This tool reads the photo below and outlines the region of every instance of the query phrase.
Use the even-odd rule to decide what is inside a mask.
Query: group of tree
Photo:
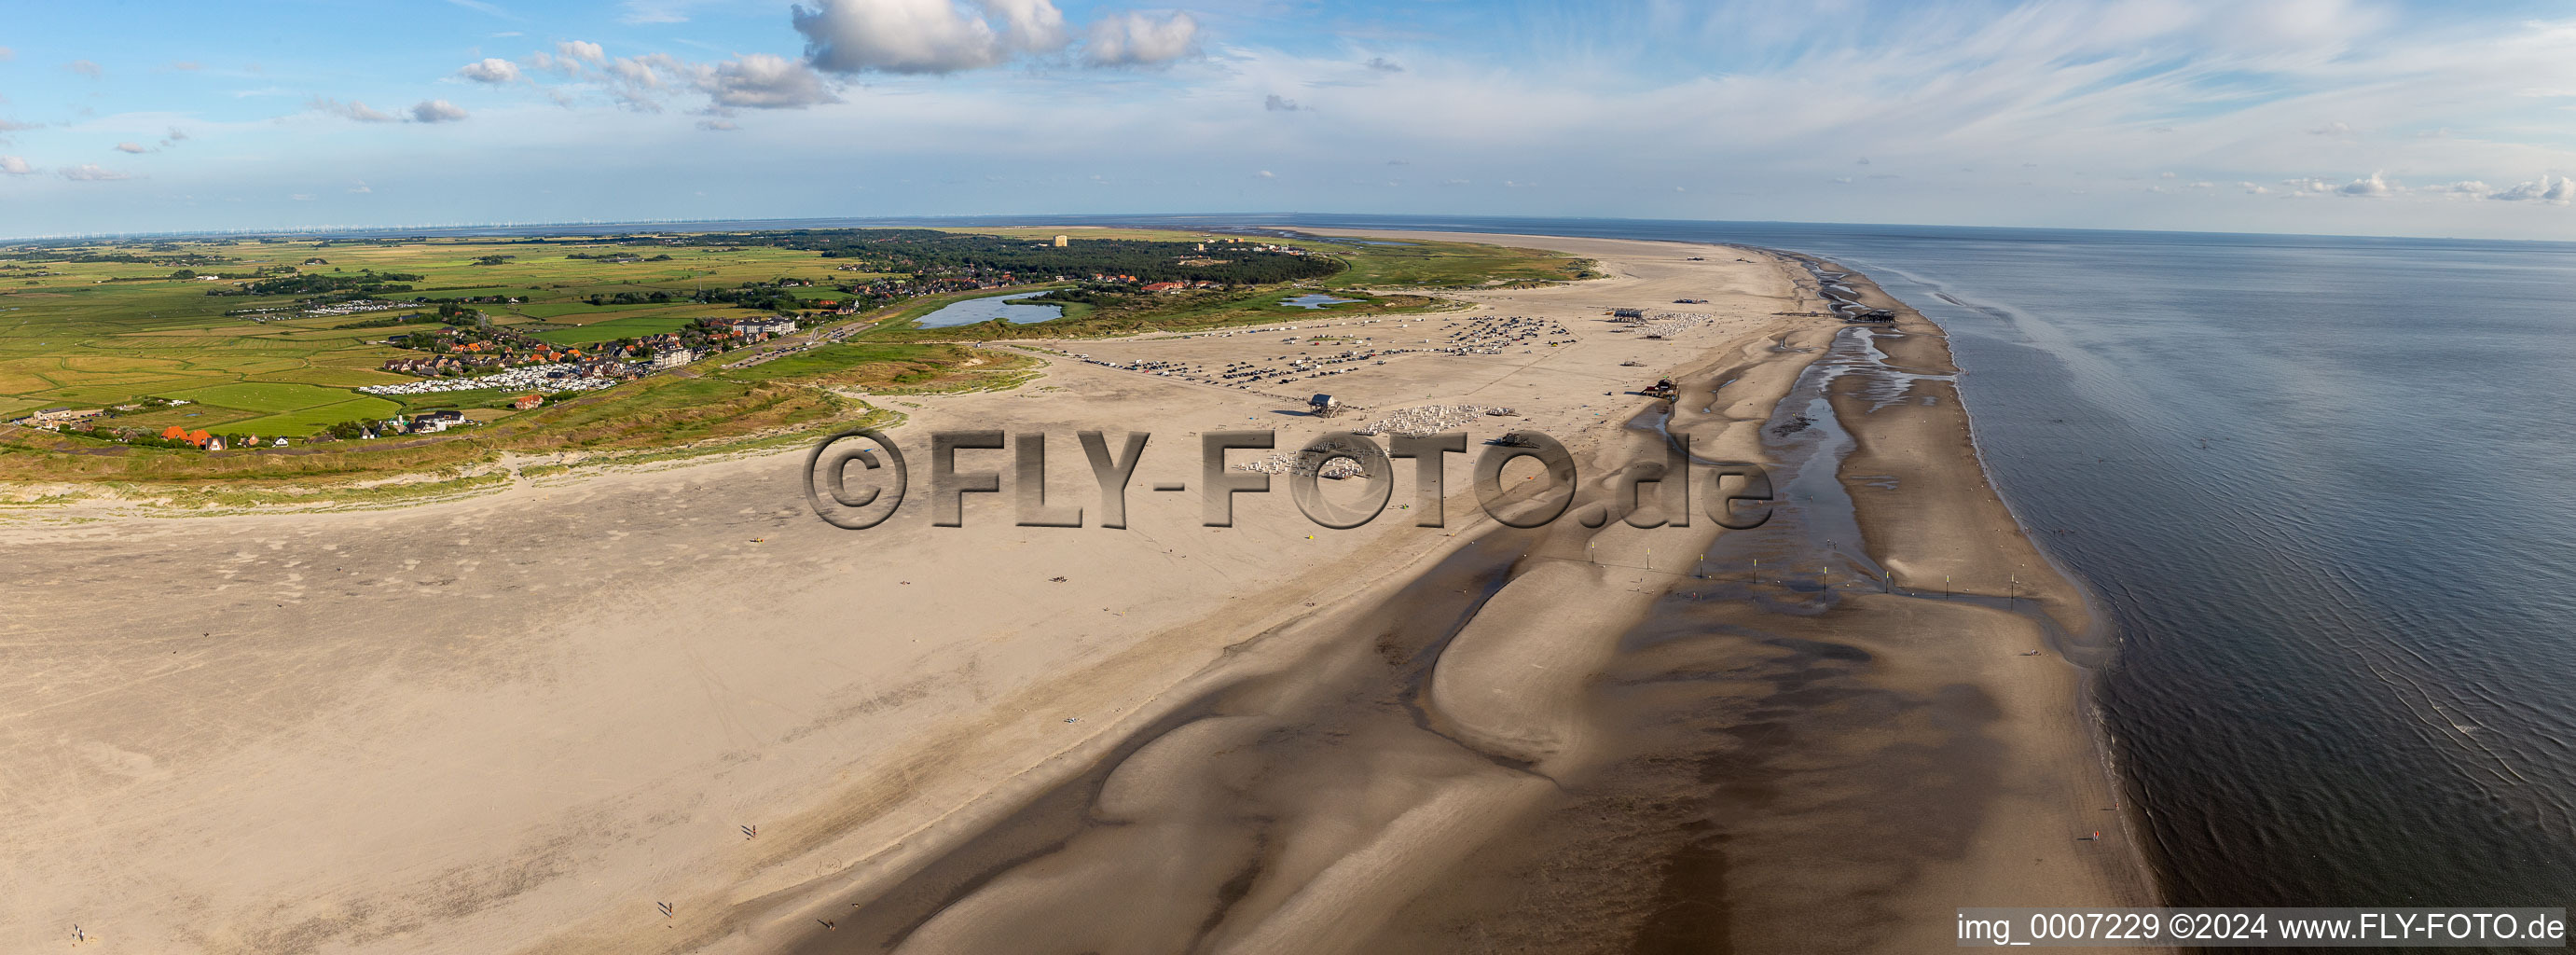
[[[824,258],[852,260],[872,271],[932,277],[966,272],[1009,273],[1021,280],[1043,280],[1058,275],[1083,279],[1095,274],[1135,276],[1138,281],[1208,281],[1241,286],[1323,278],[1347,267],[1333,256],[1264,251],[1245,243],[1211,243],[1085,238],[1062,247],[1038,239],[914,229],[799,229],[768,232],[720,233],[691,236],[692,243],[811,250]],[[667,245],[670,237],[638,235],[584,240],[593,244]],[[608,257],[603,253],[575,257]]]
[[[1205,281],[1234,285],[1255,285],[1322,278],[1339,272],[1346,266],[1334,257],[1261,250],[1240,243],[1231,248],[1201,248],[1207,243],[1087,238],[1061,247],[1033,239],[920,230],[836,230],[825,232],[781,234],[777,245],[815,250],[824,258],[855,259],[880,271],[933,275],[964,270],[1007,272],[1027,281],[1060,275],[1085,279],[1096,274],[1134,276],[1138,282]]]
[[[102,440],[123,443],[130,446],[179,449],[196,447],[192,442],[162,438],[157,434],[134,428],[114,428],[103,425],[97,425],[86,429],[74,430],[66,433]]]
[[[286,295],[368,297],[411,291],[413,287],[405,283],[423,280],[423,275],[394,272],[378,273],[371,270],[362,270],[357,273],[343,274],[307,273],[286,275],[258,280],[239,288],[209,289],[208,295]]]
[[[624,291],[613,294],[592,293],[583,300],[593,306],[636,304],[658,304],[672,302],[673,296],[669,291],[656,290],[648,292]]]
[[[332,326],[333,330],[359,329],[435,323],[451,325],[481,327],[490,323],[483,313],[455,301],[441,301],[434,312],[415,312],[350,322]]]

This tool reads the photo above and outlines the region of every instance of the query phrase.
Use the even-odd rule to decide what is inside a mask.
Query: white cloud
[[[2475,179],[2408,187],[2377,172],[2370,176],[2341,183],[2320,176],[2289,180],[2284,183],[2291,195],[2336,195],[2350,197],[2387,197],[2408,195],[2460,199],[2508,201],[2533,201],[2558,204],[2576,203],[2576,181],[2548,176],[2499,189]],[[2262,194],[2271,191],[2250,183],[2243,183],[2249,193]]]
[[[661,89],[664,84],[661,76],[662,72],[683,73],[689,72],[689,68],[679,60],[666,54],[649,54],[641,57],[624,57],[606,64],[605,72],[620,83],[635,89]]]
[[[717,118],[698,120],[697,128],[710,131],[733,131],[739,128],[735,123],[729,120]]]
[[[570,76],[576,85],[547,87],[546,92],[559,105],[576,108],[583,99],[574,93],[582,86],[592,87],[626,110],[647,113],[663,112],[673,99],[693,92],[707,96],[706,112],[720,114],[736,108],[796,108],[841,102],[834,90],[835,84],[801,61],[772,54],[755,53],[716,63],[692,63],[663,52],[601,60],[597,69],[586,69],[579,60],[592,56],[597,46],[583,49],[567,44],[562,57],[539,52],[525,60],[534,69],[551,69]],[[731,129],[730,123],[720,127],[701,123],[702,128]]]
[[[127,141],[118,143],[115,148],[119,151],[131,154],[141,154],[150,150],[136,142]]]
[[[998,32],[983,17],[949,0],[820,0],[817,8],[792,7],[791,20],[795,29],[807,38],[806,59],[816,68],[832,72],[945,73],[996,65],[1009,55]]]
[[[2545,174],[2540,180],[2519,183],[2514,186],[2492,193],[2486,198],[2505,201],[2536,201],[2564,205],[2576,201],[2576,179],[2561,177],[2554,179]]]
[[[103,75],[103,69],[95,62],[85,59],[81,59],[65,64],[64,68],[74,73],[93,79],[100,79]]]
[[[468,117],[467,111],[443,99],[423,100],[411,108],[408,112],[414,121],[422,123],[440,123],[460,121]]]
[[[0,47],[0,62],[8,62],[14,60],[15,56],[15,52],[12,48],[6,47]]]
[[[988,13],[1002,21],[1005,42],[1018,50],[1043,51],[1062,47],[1069,41],[1063,14],[1050,0],[976,0]]]
[[[358,194],[368,194],[373,191],[367,184],[362,181],[345,190],[349,193]]]
[[[1270,170],[1258,170],[1255,174],[1256,178],[1268,179],[1272,179],[1276,178],[1275,173]]]
[[[116,181],[134,178],[127,174],[106,169],[94,164],[84,164],[79,166],[65,167],[59,171],[63,178],[75,181]]]
[[[2434,17],[2401,10],[2409,28],[2370,30],[2330,15],[2322,25],[2234,11],[2243,0],[2127,0],[2106,6],[2023,0],[1966,5],[1875,5],[1823,23],[1718,4],[1615,4],[1519,33],[1505,49],[1434,36],[1416,39],[1270,18],[1233,36],[1239,4],[1191,5],[1204,55],[1155,74],[1100,75],[1078,68],[1108,48],[1089,38],[1130,4],[1170,17],[1164,5],[1122,0],[1001,6],[974,0],[802,0],[800,31],[733,41],[821,66],[820,88],[861,103],[817,106],[795,135],[821,150],[904,144],[870,164],[892,211],[1007,211],[1008,196],[956,186],[997,171],[1013,182],[1079,181],[1075,168],[1120,169],[1115,186],[1167,203],[1222,205],[1243,183],[1204,170],[1287,165],[1296,173],[1255,183],[1311,204],[1336,186],[1383,179],[1388,156],[1406,156],[1425,172],[1404,187],[1429,191],[1449,176],[1474,181],[1442,195],[1482,212],[1537,211],[1544,189],[1505,193],[1503,176],[1557,183],[1604,215],[1655,214],[1701,160],[1728,169],[1727,211],[1737,216],[2290,231],[2566,235],[2563,174],[2576,171],[2563,133],[2576,101],[2519,94],[2576,88],[2576,14]],[[405,202],[431,202],[432,190],[505,142],[571,167],[654,143],[641,165],[671,177],[721,161],[759,170],[792,169],[792,157],[694,133],[736,123],[763,136],[789,132],[746,111],[812,98],[726,54],[612,58],[533,39],[480,42],[517,65],[537,104],[552,96],[578,112],[477,107],[472,120],[402,156],[438,174],[383,168]],[[301,165],[298,183],[348,182],[345,151],[367,147],[354,135],[283,145],[193,112],[82,134],[96,145],[179,120],[231,149]],[[1025,24],[1061,23],[1074,40],[1047,52],[1012,46],[1013,10]],[[583,199],[578,215],[663,210],[657,197]],[[970,80],[870,76],[864,97],[852,72],[932,72],[1000,65]],[[458,202],[505,209],[525,195],[479,191],[460,180]],[[1872,182],[1853,147],[1917,173]],[[2200,190],[2204,178],[2218,195],[2146,204],[2136,189]],[[40,151],[18,133],[46,177],[81,153]],[[861,15],[887,28],[861,42],[833,25]],[[724,194],[749,205],[786,186],[765,180]],[[728,36],[709,27],[659,31],[664,43]],[[2284,202],[2285,195],[2380,197],[2376,202]],[[60,52],[29,53],[37,71],[59,77]],[[1654,150],[1603,150],[1652,130]],[[663,7],[709,13],[713,0],[666,0]],[[154,183],[214,171],[151,168]]]
[[[791,25],[806,38],[805,60],[816,69],[834,73],[880,72],[908,74],[941,74],[996,66],[1026,54],[1044,55],[1062,51],[1072,38],[1063,14],[1052,0],[817,0],[811,7],[799,3],[791,8]],[[1196,52],[1197,21],[1185,13],[1152,14],[1122,12],[1108,14],[1087,29],[1082,58],[1093,65],[1133,65],[1171,62]]]
[[[804,63],[770,54],[748,54],[734,61],[718,64],[701,75],[698,85],[720,107],[771,108],[798,108],[841,101],[825,84],[822,78]]]
[[[2368,177],[2345,184],[2336,191],[2342,195],[2360,197],[2373,197],[2390,195],[2397,191],[2399,187],[2384,178],[2381,173],[2375,172]]]
[[[517,65],[507,60],[498,58],[486,58],[477,62],[468,64],[457,71],[457,75],[472,81],[495,84],[515,82],[521,78],[521,72]]]
[[[397,121],[397,117],[369,107],[361,101],[342,102],[334,99],[317,97],[307,103],[307,109],[360,122],[377,123]]]
[[[23,158],[15,155],[0,155],[0,174],[17,175],[30,175],[36,172],[35,168]]]
[[[1176,12],[1160,18],[1137,12],[1126,12],[1103,17],[1091,26],[1083,51],[1084,60],[1094,65],[1146,65],[1166,63],[1192,55],[1196,52],[1197,23],[1188,13]]]
[[[603,46],[594,42],[574,40],[558,42],[556,49],[558,56],[567,61],[584,62],[594,65],[604,65],[607,61]]]

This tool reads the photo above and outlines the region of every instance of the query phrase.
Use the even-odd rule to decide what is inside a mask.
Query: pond
[[[924,328],[954,327],[999,319],[1016,324],[1028,324],[1048,321],[1062,317],[1062,306],[1049,304],[1043,305],[1022,303],[1017,300],[1039,295],[1045,292],[1022,292],[1013,294],[970,299],[953,303],[921,317],[917,323]]]
[[[1362,301],[1357,299],[1342,298],[1320,293],[1310,293],[1284,299],[1279,303],[1286,306],[1307,309],[1319,309],[1332,305]]]

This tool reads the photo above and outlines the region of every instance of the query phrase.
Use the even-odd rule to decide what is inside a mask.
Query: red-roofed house
[[[513,408],[519,410],[526,410],[535,408],[543,404],[544,399],[540,394],[531,393],[515,399],[512,403]]]

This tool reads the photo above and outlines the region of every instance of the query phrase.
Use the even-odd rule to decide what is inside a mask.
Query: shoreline
[[[892,933],[887,949],[942,951],[972,951],[1025,932],[1038,931],[1038,925],[1024,923],[1016,928],[996,931],[988,927],[997,920],[1009,924],[1013,913],[1034,905],[1040,911],[1054,910],[1059,919],[1069,913],[1052,908],[1043,892],[1012,885],[1012,879],[1027,879],[1020,872],[1039,863],[1000,864],[982,877],[957,884],[939,902],[912,919],[897,920],[903,927]],[[1497,732],[1490,726],[1481,726],[1472,706],[1463,716],[1453,708],[1464,700],[1443,701],[1438,680],[1453,670],[1450,660],[1442,659],[1433,674],[1417,674],[1407,682],[1416,698],[1416,721],[1423,719],[1425,711],[1443,736],[1540,774],[1550,774],[1549,766],[1568,759],[1568,746],[1560,733],[1551,733],[1543,729],[1533,734],[1527,726]],[[1480,921],[1494,917],[1494,911],[1477,912],[1479,902],[1471,900],[1444,913],[1436,903],[1431,912],[1416,911],[1423,905],[1419,900],[1377,914],[1377,921],[1357,929],[1317,932],[1317,926],[1258,932],[1245,936],[1228,937],[1203,933],[1192,937],[1190,949],[1241,950],[1242,945],[1254,945],[1250,950],[1269,950],[1267,945],[1255,944],[1256,940],[1282,938],[1282,931],[1300,939],[1295,950],[1377,950],[1398,939],[1410,950],[1434,951],[1454,949],[1456,940],[1406,935],[1405,922],[1414,921],[1434,923],[1451,921],[1462,912],[1476,912]],[[2105,895],[2084,895],[2080,889],[2077,900],[2085,904],[2145,905],[2153,898],[2151,874],[2121,863],[2120,858],[2133,860],[2137,857],[2124,851],[2107,864],[2108,880],[2099,879],[2106,871],[2102,862],[2078,863],[2098,876],[2093,881]],[[1484,603],[1458,616],[1451,638],[1442,645],[1431,649],[1435,652],[1456,648],[1459,642],[1472,638],[1482,614],[1506,612],[1510,609],[1495,602],[1508,603],[1509,587],[1525,586],[1530,577],[1526,573],[1497,575]],[[1213,719],[1222,708],[1210,702],[1210,697],[1195,697],[1163,718],[1158,728],[1146,730],[1126,744],[1132,752],[1163,744],[1162,735],[1196,721]],[[1082,829],[1056,830],[1054,836],[1010,838],[1007,824],[987,831],[966,844],[971,847],[996,838],[1027,844],[1054,845],[1044,855],[1055,857],[1078,853]],[[2117,784],[2108,774],[2109,766],[2101,762],[2097,738],[2090,732],[2078,731],[2073,760],[2059,763],[2054,772],[2092,767],[2105,785],[2116,788]],[[833,934],[839,929],[808,930],[792,951],[807,953],[880,950],[876,948],[853,949]],[[1882,941],[1903,948],[1918,942],[1946,939],[1946,919],[1934,918],[1916,921],[1915,929],[1931,928],[1928,932],[1901,932]],[[862,899],[854,907],[866,913],[877,907],[866,899],[888,897],[917,897],[919,893],[908,880],[890,888],[881,886],[841,897]],[[1753,403],[1764,407],[1760,416],[1738,420],[1759,426],[1772,418],[1771,407],[1785,407],[1789,389],[1784,385],[1766,393]],[[1972,485],[1986,492],[1992,506],[2009,514],[1999,498],[1993,497],[1973,446],[1961,448],[1966,454]],[[1089,766],[1081,778],[1092,781],[1084,785],[1112,787],[1121,768],[1112,762]],[[1768,932],[1759,924],[1736,927],[1737,934],[1760,938],[1767,934],[1771,942],[1796,942],[1794,935],[1778,932],[1779,926],[1772,926]],[[1935,346],[1946,355],[1939,328],[1909,311],[1914,334],[1930,336]],[[1859,517],[1867,537],[1875,541],[1889,530],[1884,516],[1864,513]],[[2090,619],[2080,596],[2071,603],[2051,610],[2055,612],[2071,611],[2077,630],[2090,630]],[[1715,353],[1705,353],[1690,363],[1703,378],[1726,361]],[[963,912],[973,912],[977,929],[957,929],[952,921],[939,921],[956,917]],[[1283,919],[1293,923],[1306,921],[1292,910],[1271,917],[1263,928],[1273,928]],[[2032,546],[2016,520],[2010,523],[2012,540],[2026,547]],[[1241,917],[1239,900],[1220,910],[1229,921]],[[2071,580],[2059,577],[2048,590],[2066,592],[2075,589]],[[1847,484],[1861,483],[1843,472],[1852,468],[1847,458],[1835,477]],[[1079,802],[1081,797],[1059,787],[1049,799],[1060,801],[1069,797]],[[1537,688],[1525,681],[1493,687],[1498,691],[1517,684],[1516,694]],[[1468,551],[1455,551],[1438,562],[1443,569],[1458,558],[1468,556]],[[1528,718],[1532,713],[1500,713],[1504,724]],[[1418,883],[1409,889],[1386,886],[1389,890],[1440,893]],[[1853,426],[1855,436],[1863,436],[1876,429],[1864,422]],[[1646,619],[1632,614],[1628,624],[1613,624],[1618,629],[1630,629]],[[1534,547],[1524,544],[1524,555],[1534,555],[1548,549],[1544,542]],[[995,851],[966,849],[966,853],[995,859]],[[1050,871],[1049,880],[1059,880],[1075,875],[1059,870]],[[1490,855],[1492,849],[1470,847],[1464,850],[1471,855]],[[1575,763],[1601,763],[1600,755],[1576,758]],[[2123,884],[2116,874],[2124,870],[2138,879]],[[1812,360],[1793,364],[1793,371],[1802,375]],[[1454,856],[1445,868],[1464,864],[1468,856]],[[1887,544],[1874,543],[1871,550],[1884,554],[1891,549]],[[1775,448],[1763,446],[1761,459],[1772,459]],[[2065,705],[2081,713],[2079,700],[2064,700]],[[1512,804],[1507,800],[1499,803],[1488,801],[1484,804],[1495,809]],[[2053,902],[2068,902],[2062,894],[2051,892]],[[1677,377],[1692,377],[1695,372],[1676,369]],[[1950,904],[1974,904],[1964,897],[1957,897]],[[1515,659],[1550,659],[1514,653]],[[1532,662],[1530,666],[1545,669],[1554,664]],[[1351,889],[1334,894],[1349,900]],[[885,915],[879,915],[873,924],[885,925]],[[2083,789],[2082,777],[2068,781]],[[2030,846],[2020,845],[2013,852],[2029,851]],[[1987,867],[2002,868],[2002,863],[1988,862]],[[925,941],[919,933],[928,933],[934,941]],[[1645,929],[1650,935],[1655,928],[1650,922]],[[1571,777],[1559,775],[1561,786]],[[1490,537],[1500,531],[1490,530],[1483,533]],[[1401,823],[1392,821],[1386,824],[1394,828]],[[1867,286],[1872,293],[1878,292],[1874,285]],[[2047,687],[2039,695],[2051,695]],[[1875,949],[1880,945],[1855,946]],[[1371,923],[1364,915],[1358,921]],[[1548,824],[1536,823],[1543,831]],[[1614,946],[1602,950],[1624,950]],[[1490,566],[1491,557],[1482,560]]]
[[[1786,253],[1846,274],[1843,280],[1866,306],[1896,312],[1894,348],[1881,341],[1892,363],[1926,366],[1917,370],[1948,378],[1925,381],[1942,408],[1954,409],[1973,483],[1962,491],[2009,524],[2008,559],[2027,569],[2018,581],[2006,580],[2007,602],[2016,589],[2026,604],[2035,593],[2046,606],[2038,612],[2055,621],[2046,634],[2047,646],[2073,669],[2070,707],[2084,725],[2089,761],[2098,769],[2117,822],[2120,841],[2129,847],[2124,906],[2161,905],[2162,868],[2151,841],[2141,837],[2148,830],[2118,765],[2116,745],[2096,703],[2102,670],[2116,656],[2116,638],[2107,612],[2087,583],[2048,550],[2014,510],[1987,467],[1973,412],[1956,381],[1963,374],[1949,348],[1946,329],[1887,292],[1864,273],[1818,257]],[[1857,411],[1862,424],[1852,429],[1864,445],[1847,462],[1842,479],[1862,510],[1887,510],[1884,499],[1872,505],[1874,481],[1851,472],[1888,470],[1889,462],[1866,455],[1874,409]],[[1880,533],[1923,534],[1925,529],[1902,528],[1902,520],[1890,514],[1862,515],[1863,526],[1880,525]],[[1837,413],[1859,409],[1858,396],[1847,393],[1835,396]],[[1881,538],[1871,549],[1881,553],[1891,546]],[[1991,599],[1992,580],[1982,582]],[[1928,568],[1918,581],[1928,585]]]
[[[1898,949],[1943,940],[1957,904],[2113,903],[2062,844],[1995,835],[1992,826],[2067,791],[2069,723],[2036,717],[2055,684],[1966,650],[2024,639],[2010,611],[1874,596],[1769,574],[1740,581],[1698,565],[1694,540],[1783,567],[1816,563],[1789,516],[1756,533],[1555,524],[1530,533],[1493,530],[1454,465],[1446,532],[1381,519],[1362,531],[1311,534],[1278,493],[1242,498],[1243,525],[1223,534],[1195,528],[1195,501],[1130,494],[1132,533],[1028,532],[1000,520],[933,532],[917,512],[863,538],[814,526],[772,456],[621,474],[407,510],[0,529],[30,564],[10,586],[42,613],[8,632],[37,655],[36,710],[10,719],[16,755],[67,774],[16,798],[7,831],[124,847],[29,894],[28,908],[176,950],[229,951],[294,939],[422,952],[990,950],[1033,938],[1110,950],[1466,950],[1462,925],[1573,951],[1695,939],[1765,948]],[[1696,262],[1707,244],[1438,233],[1454,239],[1585,250],[1610,278],[1549,288],[1451,294],[1470,306],[1408,326],[1534,313],[1575,327],[1579,346],[1418,359],[1333,381],[1355,404],[1509,403],[1583,460],[1587,499],[1661,443],[1648,401],[1604,393],[1662,370],[1685,385],[1668,423],[1717,457],[1786,463],[1771,429],[1841,327],[1807,315],[1787,259]],[[1157,433],[1253,426],[1271,400],[1058,360],[1019,391],[924,398],[901,430],[1126,422]],[[1716,321],[1666,342],[1618,334],[1602,308],[1709,297]],[[157,692],[104,734],[89,689],[137,669]],[[189,924],[94,909],[139,887],[198,898]],[[1087,352],[1224,356],[1250,340],[1084,340]],[[147,552],[165,601],[96,584],[108,561]],[[310,825],[368,834],[338,853],[248,835]],[[1902,536],[1868,492],[1839,474],[1863,526]],[[1831,899],[1851,901],[1840,937],[1796,933]],[[1990,839],[2059,860],[2044,870],[1970,851]],[[310,752],[312,741],[370,747],[369,760],[343,766]],[[1938,574],[1938,561],[1873,546],[1867,558]],[[1986,487],[1973,447],[1961,442],[1946,468]],[[690,583],[749,581],[759,592],[696,598]],[[89,648],[73,638],[113,630],[135,649]],[[1151,902],[1104,913],[1103,893]]]

